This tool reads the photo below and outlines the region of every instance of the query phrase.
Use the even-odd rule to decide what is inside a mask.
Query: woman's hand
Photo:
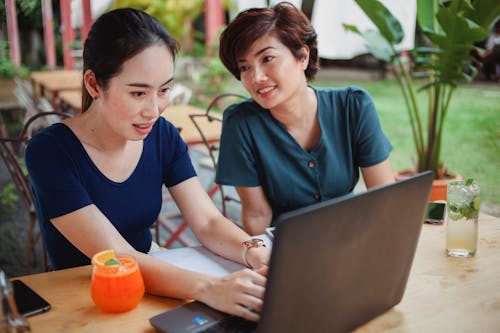
[[[223,277],[212,280],[201,296],[197,299],[218,310],[238,316],[251,321],[258,321],[260,317],[259,313],[262,309],[263,299],[265,289],[267,268],[262,268],[256,271],[245,269],[238,271]]]

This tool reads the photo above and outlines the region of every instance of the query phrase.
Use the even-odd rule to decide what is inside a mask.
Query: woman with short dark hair
[[[137,259],[148,292],[159,295],[199,300],[217,309],[252,320],[258,320],[266,280],[263,275],[270,251],[262,247],[248,248],[244,242],[249,240],[250,236],[224,217],[214,205],[196,176],[186,146],[175,127],[160,115],[167,107],[174,74],[174,58],[178,45],[158,21],[144,12],[132,9],[117,9],[103,15],[94,22],[84,46],[83,59],[84,64],[82,113],[47,128],[30,140],[26,152],[26,162],[36,201],[36,209],[43,237],[53,269],[60,269],[90,264],[90,257],[101,251],[112,248],[116,253],[131,255]],[[217,278],[178,268],[147,254],[154,246],[149,228],[157,219],[162,207],[162,185],[165,185],[194,233],[203,245],[222,256],[262,271],[245,269],[221,278]]]
[[[254,8],[242,12],[232,21],[221,35],[220,46],[220,58],[229,71],[241,82],[252,98],[231,106],[224,112],[223,127],[216,180],[219,184],[235,186],[242,203],[242,220],[245,230],[251,234],[262,234],[282,213],[352,192],[359,178],[360,168],[367,188],[395,181],[388,158],[392,147],[382,130],[376,111],[370,96],[363,89],[356,87],[334,88],[318,88],[308,85],[318,70],[318,58],[316,34],[307,17],[292,5],[285,2],[270,8]]]

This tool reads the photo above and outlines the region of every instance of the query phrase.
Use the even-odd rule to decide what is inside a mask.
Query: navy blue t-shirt
[[[386,160],[389,156],[392,146],[383,132],[372,100],[366,91],[358,87],[332,88],[313,88],[317,97],[318,120],[321,130],[320,140],[311,151],[305,151],[288,132],[284,125],[271,115],[270,111],[261,107],[252,99],[230,106],[224,113],[216,182],[220,184],[241,187],[262,187],[273,211],[273,222],[283,213],[352,192],[359,178],[359,168],[372,166]]]
[[[117,183],[103,175],[90,158],[81,143],[68,126],[61,123],[55,124],[45,129],[30,140],[25,153],[26,163],[35,199],[35,206],[42,234],[53,269],[60,269],[90,264],[90,260],[67,240],[51,223],[50,219],[64,215],[93,203],[111,222],[120,233],[136,250],[147,253],[151,245],[152,238],[150,228],[157,218],[162,204],[162,184],[170,187],[196,175],[189,156],[186,145],[179,135],[178,131],[171,123],[160,117],[144,140],[142,153],[136,168],[127,180]]]

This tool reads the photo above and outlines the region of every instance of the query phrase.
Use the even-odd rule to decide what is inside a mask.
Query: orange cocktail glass
[[[106,265],[92,261],[93,267],[91,286],[91,295],[94,302],[100,309],[106,312],[116,313],[128,311],[136,307],[142,298],[145,290],[144,283],[137,263],[134,258],[126,256],[119,256],[115,259],[122,264]]]

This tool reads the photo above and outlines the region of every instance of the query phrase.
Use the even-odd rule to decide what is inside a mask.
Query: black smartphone
[[[51,305],[21,280],[13,280],[12,283],[14,291],[14,296],[17,306],[18,312],[25,316],[30,316],[50,310]]]
[[[442,224],[444,221],[446,203],[442,202],[429,202],[427,206],[427,208],[425,220],[426,223],[437,224]]]

